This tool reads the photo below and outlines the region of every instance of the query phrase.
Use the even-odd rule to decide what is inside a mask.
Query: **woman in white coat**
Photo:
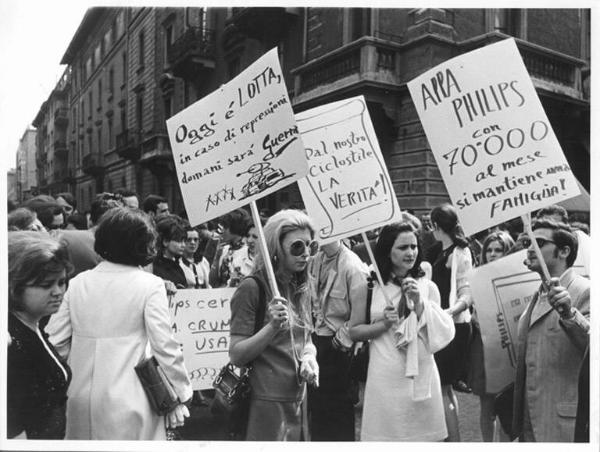
[[[149,440],[166,440],[166,428],[181,426],[189,413],[183,402],[175,408],[165,418],[153,412],[134,368],[146,355],[148,347],[166,374],[181,402],[189,401],[193,393],[180,347],[172,333],[166,291],[162,279],[142,270],[140,266],[147,264],[153,256],[156,236],[149,218],[141,211],[118,207],[110,210],[102,218],[95,234],[95,251],[106,260],[93,269],[80,274],[71,281],[60,309],[51,319],[46,328],[52,342],[63,357],[67,357],[74,375],[68,393],[66,439]]]
[[[366,322],[367,300],[358,300],[352,308],[350,323],[350,337],[355,341],[370,341],[368,372],[365,390],[361,432],[361,441],[441,441],[447,437],[440,380],[433,354],[448,344],[454,336],[454,326],[452,320],[440,307],[440,296],[436,285],[425,277],[420,267],[421,254],[415,229],[408,223],[394,223],[383,227],[375,249],[375,261],[380,271],[384,286],[377,284],[373,289],[370,310],[370,323]]]

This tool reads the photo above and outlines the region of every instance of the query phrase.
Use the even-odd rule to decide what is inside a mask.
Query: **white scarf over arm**
[[[402,319],[396,333],[398,339],[397,347],[406,350],[406,376],[413,379],[413,400],[424,400],[431,397],[431,373],[435,369],[429,365],[424,369],[419,369],[419,359],[418,336],[420,335],[431,355],[442,349],[453,339],[455,332],[454,324],[452,318],[441,309],[439,292],[435,284],[421,277],[419,281],[419,288],[423,305],[423,310],[420,320],[413,310],[408,317]]]

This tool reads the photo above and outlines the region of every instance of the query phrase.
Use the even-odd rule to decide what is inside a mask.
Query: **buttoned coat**
[[[589,342],[589,335],[573,322],[561,320],[559,315],[548,303],[546,308],[533,317],[533,309],[539,298],[539,290],[519,320],[517,349],[518,353],[513,406],[513,433],[518,436],[522,435],[524,403],[526,398],[535,439],[538,442],[572,442],[574,431],[577,402],[577,393],[578,373],[585,350]],[[568,290],[573,305],[580,313],[589,319],[590,281],[579,275],[571,268],[560,277],[560,284]]]

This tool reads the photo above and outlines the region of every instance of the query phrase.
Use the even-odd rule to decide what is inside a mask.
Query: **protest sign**
[[[277,190],[304,176],[307,170],[306,157],[296,124],[279,63],[277,49],[272,49],[227,84],[167,120],[167,127],[179,182],[186,210],[193,226],[226,213]]]
[[[230,300],[236,288],[222,288],[220,289],[187,289],[179,290],[170,300],[170,309],[172,321],[172,328],[176,337],[182,345],[185,364],[194,390],[212,389],[212,383],[222,367],[229,362],[228,354],[229,348],[230,312]]]
[[[364,97],[360,96],[321,106],[295,115],[304,145],[309,168],[306,178],[297,181],[307,211],[317,226],[319,242],[326,243],[378,227],[400,218],[400,211],[390,178],[371,122]]]
[[[449,60],[428,71],[407,84],[412,98],[441,174],[465,232],[469,235],[521,215],[578,195],[580,191],[545,113],[513,39],[506,39]]]
[[[484,363],[486,379],[486,393],[497,393],[513,381],[516,367],[517,353],[517,329],[519,318],[541,284],[541,277],[536,273],[529,271],[523,263],[527,254],[527,250],[522,250],[476,268],[472,271],[468,278],[480,327],[484,350]],[[579,255],[572,268],[580,275],[590,277],[583,256]]]

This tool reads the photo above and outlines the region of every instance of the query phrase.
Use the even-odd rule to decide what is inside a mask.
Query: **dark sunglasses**
[[[536,237],[535,240],[539,248],[541,248],[547,243],[551,243],[555,244],[555,242],[551,240],[539,237]]]
[[[305,242],[299,239],[291,243],[289,250],[291,255],[296,257],[300,256],[304,254],[308,247],[310,256],[314,256],[318,252],[319,246],[317,241],[313,240],[309,242]]]

